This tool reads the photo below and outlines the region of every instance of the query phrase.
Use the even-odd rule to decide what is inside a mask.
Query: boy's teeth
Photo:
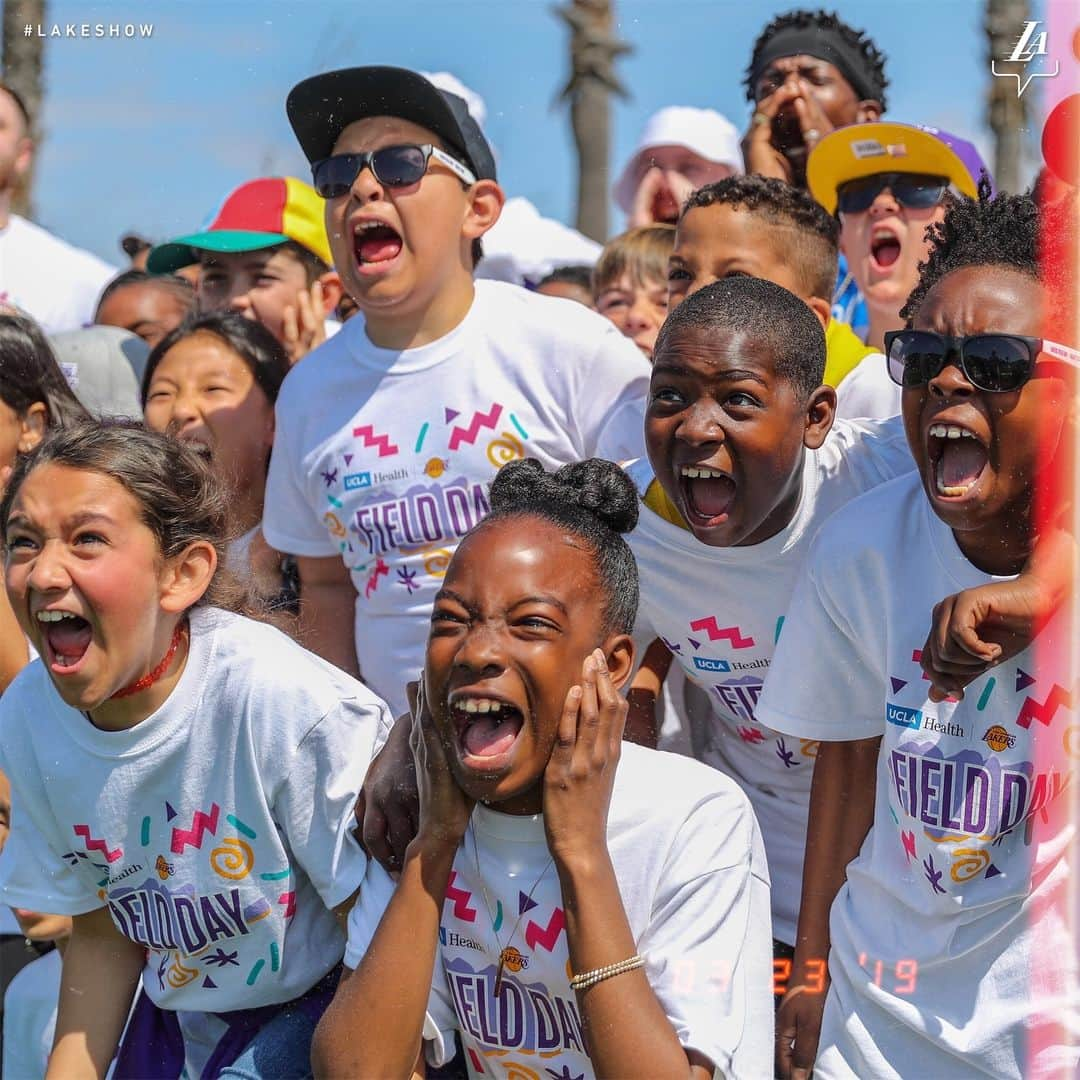
[[[954,439],[965,438],[975,438],[973,433],[965,429],[953,425],[935,424],[929,428],[929,433],[932,437]]]
[[[41,622],[58,622],[66,618],[75,618],[74,613],[63,611],[46,611],[44,610],[37,613],[37,619]]]
[[[681,473],[684,477],[692,479],[697,479],[719,477],[725,476],[720,470],[716,470],[706,467],[682,467]]]
[[[457,708],[467,713],[474,714],[483,714],[500,712],[502,708],[502,703],[491,699],[470,698],[461,700],[456,703]]]

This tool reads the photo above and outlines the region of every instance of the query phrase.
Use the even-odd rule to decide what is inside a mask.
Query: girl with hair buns
[[[18,462],[0,504],[0,532],[5,546],[7,591],[16,617],[42,658],[24,669],[0,700],[0,767],[11,781],[16,812],[0,869],[0,900],[12,906],[73,916],[49,1076],[104,1076],[114,1055],[141,975],[143,991],[116,1062],[115,1076],[217,1076],[230,1067],[239,1075],[304,1075],[314,1023],[334,990],[344,946],[343,915],[364,873],[367,859],[350,834],[353,803],[387,710],[368,690],[271,627],[225,609],[233,592],[219,568],[228,520],[227,498],[201,454],[166,437],[127,423],[79,425],[54,434]]]
[[[772,1031],[768,878],[758,827],[745,797],[733,782],[695,761],[621,742],[627,704],[619,692],[633,670],[632,628],[638,600],[637,565],[622,535],[636,524],[635,487],[613,463],[592,459],[548,473],[533,459],[504,465],[491,486],[491,513],[457,547],[434,605],[423,678],[414,698],[412,746],[419,786],[419,824],[388,906],[375,903],[386,876],[373,862],[350,920],[345,979],[316,1034],[312,1058],[318,1075],[406,1076],[454,1056],[455,1034],[462,1040],[470,1076],[490,1075],[484,1060],[493,1056],[509,1074],[534,1075],[538,1062],[550,1076],[756,1076],[768,1073]]]

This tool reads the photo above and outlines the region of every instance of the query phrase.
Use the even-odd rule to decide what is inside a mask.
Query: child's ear
[[[859,102],[857,106],[856,117],[855,123],[874,122],[880,120],[884,110],[880,102],[873,99],[867,99]]]
[[[41,442],[45,435],[48,422],[48,413],[46,405],[42,402],[34,402],[20,418],[20,430],[17,443],[18,451],[22,453],[28,452],[33,449]]]
[[[610,637],[603,647],[607,665],[615,689],[621,689],[628,681],[633,671],[635,655],[634,643],[630,635],[621,634]]]
[[[806,426],[804,431],[803,444],[807,449],[816,450],[822,446],[835,420],[837,401],[836,390],[829,385],[821,385],[811,394],[806,404]]]
[[[202,598],[210,584],[218,564],[217,552],[213,544],[204,540],[198,540],[193,542],[178,555],[167,561],[161,577],[159,604],[162,610],[169,613],[180,614],[189,609]]]
[[[829,299],[812,295],[804,300],[818,319],[821,324],[823,331],[827,331],[829,323],[831,319],[831,303]]]
[[[323,316],[329,316],[334,313],[344,294],[344,290],[340,277],[336,271],[331,270],[320,275],[318,280],[322,287],[323,299]]]
[[[495,180],[478,180],[466,193],[468,201],[468,208],[463,226],[462,235],[469,240],[478,239],[492,227],[498,219],[505,201],[505,194]]]

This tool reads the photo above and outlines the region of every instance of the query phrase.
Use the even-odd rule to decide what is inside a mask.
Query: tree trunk
[[[569,4],[554,10],[571,28],[570,54],[571,74],[561,97],[570,103],[571,121],[578,161],[578,183],[576,228],[599,242],[605,241],[608,233],[608,161],[610,145],[610,94],[617,93],[624,97],[626,93],[614,74],[614,63],[617,57],[632,50],[614,36],[614,13],[612,0],[572,0]]]
[[[992,60],[998,72],[1015,70],[1023,79],[1025,65],[1007,60],[1030,18],[1029,0],[986,0],[984,27],[988,40],[988,72],[987,119],[995,139],[994,178],[997,189],[1009,192],[1017,192],[1020,185],[1020,170],[1023,148],[1023,134],[1029,116],[1028,97],[1019,95],[1016,79],[995,77],[989,70]]]
[[[44,38],[36,36],[36,27],[46,22],[46,0],[3,0],[2,53],[0,57],[4,81],[20,95],[31,118],[32,126],[29,134],[36,146],[40,146],[44,134],[41,124],[41,109],[43,90]],[[34,164],[33,158],[29,168],[13,198],[12,208],[14,212],[31,218]],[[25,26],[32,26],[35,32],[27,37],[25,33]]]

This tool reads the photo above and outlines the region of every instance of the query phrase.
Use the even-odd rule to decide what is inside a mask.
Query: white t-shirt
[[[821,530],[798,584],[758,714],[770,724],[803,739],[851,740],[882,736],[873,826],[831,910],[831,978],[814,1076],[935,1077],[955,1074],[1018,1077],[1074,1075],[1080,1062],[1080,993],[1077,980],[1077,945],[1066,920],[1076,912],[1068,887],[1075,868],[1075,829],[1068,819],[1076,782],[1072,765],[1080,754],[1080,687],[1068,673],[1073,647],[1063,620],[1050,623],[1029,650],[971,683],[962,702],[933,704],[918,661],[934,605],[948,595],[992,581],[963,557],[949,528],[934,515],[915,473],[852,502]]]
[[[4,994],[3,1062],[0,1074],[6,1080],[40,1080],[44,1078],[55,1031],[61,976],[62,961],[59,951],[55,949],[30,963],[17,973]]]
[[[643,444],[643,415],[650,368],[641,353],[606,320],[585,308],[498,282],[477,282],[474,303],[460,326],[429,345],[405,351],[382,350],[369,341],[360,314],[287,376],[277,402],[277,428],[265,499],[263,532],[274,549],[303,557],[341,556],[356,588],[355,645],[363,676],[398,714],[406,709],[404,686],[421,671],[433,599],[458,541],[488,512],[488,487],[497,469],[510,460],[533,456],[549,468],[592,456],[621,460],[640,455]]]
[[[0,1074],[5,1080],[42,1080],[53,1046],[53,1035],[56,1029],[56,1012],[60,991],[60,968],[63,962],[58,949],[30,962],[8,985],[3,997],[3,1067]]]
[[[14,305],[33,317],[47,334],[77,329],[92,324],[97,300],[105,284],[119,272],[90,252],[72,246],[35,224],[17,215],[11,215],[7,226],[0,230],[0,302]]]
[[[701,759],[736,780],[748,794],[762,829],[773,886],[773,935],[781,941],[794,944],[815,740],[786,737],[762,724],[756,707],[797,578],[816,531],[833,512],[864,492],[914,467],[900,421],[874,422],[837,421],[821,449],[805,454],[802,496],[791,523],[777,535],[755,546],[711,547],[641,504],[638,525],[628,538],[639,567],[641,598],[636,632],[662,638],[688,677],[707,690],[713,707],[711,731],[707,732]],[[628,468],[641,495],[654,478],[647,459]]]
[[[73,916],[107,906],[120,931],[149,949],[142,987],[157,1005],[180,1012],[218,1012],[285,1002],[305,992],[340,960],[345,940],[330,910],[350,897],[364,876],[366,857],[352,836],[353,805],[380,733],[392,722],[387,709],[369,690],[269,626],[214,609],[197,609],[190,614],[191,645],[186,667],[168,700],[155,714],[125,732],[101,731],[61,700],[40,660],[22,671],[0,700],[0,765],[13,785],[12,831],[0,860],[0,899],[13,906]]]
[[[607,842],[627,918],[650,983],[682,1045],[709,1056],[723,1077],[755,1078],[771,1074],[773,1019],[768,877],[759,829],[746,798],[730,781],[684,757],[624,743],[608,815]],[[545,838],[543,818],[507,815],[478,804],[455,862],[443,909],[440,939],[424,1031],[428,1060],[437,1066],[455,1055],[454,1033],[462,1039],[471,1078],[497,1075],[592,1078],[594,1074],[585,1046],[575,992],[569,987],[569,958],[560,885]],[[381,912],[371,905],[380,892],[366,884],[350,917],[346,965],[356,967],[372,938]],[[500,998],[493,994],[500,949],[513,946],[522,956],[518,972],[505,967]]]
[[[882,352],[868,354],[842,379],[837,390],[837,416],[846,419],[885,419],[900,414],[901,387],[892,380],[888,373],[886,358]]]

